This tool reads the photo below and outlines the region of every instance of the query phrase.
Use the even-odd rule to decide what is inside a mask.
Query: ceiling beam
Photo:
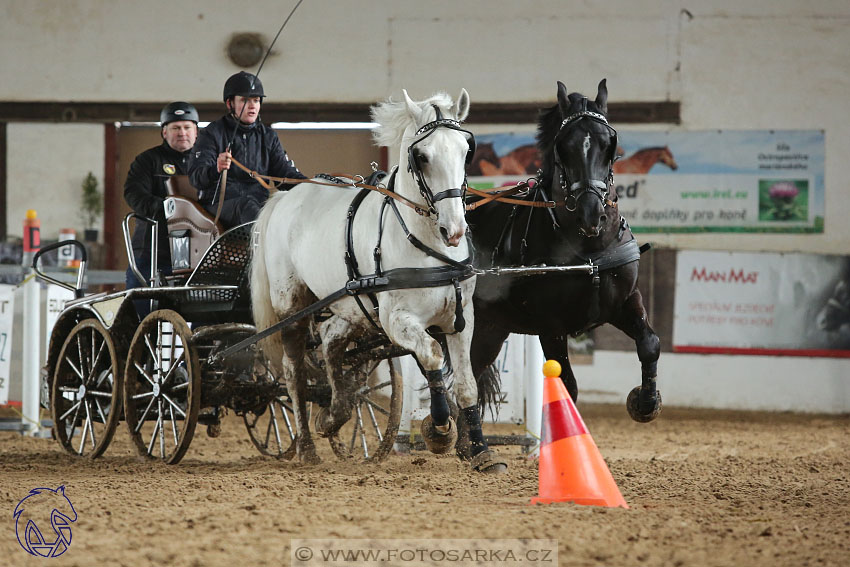
[[[123,103],[79,102],[1,102],[0,107],[0,122],[108,123],[113,122],[157,122],[164,103],[130,102]],[[263,104],[262,113],[264,122],[369,122],[369,103],[348,103],[268,102]],[[655,102],[609,102],[609,119],[616,124],[665,123],[680,124],[680,103],[672,101]],[[552,106],[553,102],[534,103],[477,103],[472,106],[472,110],[466,122],[476,124],[524,124],[536,122],[538,109]],[[222,103],[201,103],[195,105],[203,121],[215,120],[225,112]]]

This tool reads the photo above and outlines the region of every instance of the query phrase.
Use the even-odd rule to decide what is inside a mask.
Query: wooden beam
[[[0,122],[22,121],[27,122],[157,122],[164,103],[130,102],[122,103],[80,102],[3,102],[0,106]],[[369,122],[369,103],[351,103],[265,102],[262,109],[262,116],[265,123],[282,122]],[[675,101],[660,101],[656,102],[609,102],[609,117],[614,124],[665,123],[680,124],[680,103]],[[467,122],[473,124],[525,124],[534,123],[539,109],[552,106],[554,101],[533,103],[475,103]],[[212,121],[223,115],[225,110],[222,103],[196,103],[202,121]]]
[[[119,194],[117,187],[117,169],[118,155],[116,126],[108,122],[104,127],[104,190],[103,239],[105,246],[105,269],[115,269],[117,264],[117,255],[119,250],[123,250],[123,235],[117,233],[115,225],[112,219],[116,218],[120,209]]]

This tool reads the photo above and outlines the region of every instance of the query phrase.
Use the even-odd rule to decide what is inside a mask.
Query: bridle
[[[462,187],[446,189],[435,194],[425,180],[418,154],[415,151],[415,147],[441,127],[463,132],[467,136],[468,148],[465,160],[466,166],[471,163],[475,150],[475,138],[471,132],[461,127],[459,121],[448,118],[444,118],[438,106],[432,105],[436,114],[435,120],[424,125],[416,131],[415,136],[422,136],[413,141],[408,148],[408,170],[416,180],[420,192],[426,202],[429,213],[437,216],[436,203],[447,198],[460,198],[465,199],[467,184],[467,177],[465,171]]]
[[[581,110],[574,113],[564,118],[554,141],[554,159],[559,171],[561,188],[565,195],[563,204],[566,209],[571,212],[576,210],[578,200],[586,193],[590,192],[597,196],[604,206],[613,204],[609,199],[609,195],[613,186],[613,165],[615,158],[618,137],[616,129],[610,126],[606,118],[603,114],[587,110],[587,98],[583,97],[581,103]],[[604,125],[613,133],[612,150],[612,155],[608,163],[608,177],[604,180],[585,178],[570,183],[566,168],[558,152],[558,140],[567,132],[569,127],[584,119],[589,119]]]

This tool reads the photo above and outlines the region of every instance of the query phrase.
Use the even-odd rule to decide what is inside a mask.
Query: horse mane
[[[537,145],[543,160],[543,170],[547,173],[551,173],[554,156],[553,150],[555,137],[559,131],[562,120],[559,108],[557,104],[553,106],[545,109],[541,109],[538,116],[538,127],[536,137]]]
[[[536,140],[542,159],[543,178],[549,180],[554,173],[554,150],[555,138],[560,130],[563,117],[557,103],[551,107],[540,109],[538,116],[538,124]],[[584,97],[581,93],[573,92],[568,95],[569,105],[569,115],[581,110],[580,103]],[[606,113],[602,112],[593,99],[587,98],[587,110],[601,114],[607,117]]]
[[[379,146],[393,147],[400,146],[406,129],[411,126],[417,127],[408,110],[405,100],[397,101],[390,99],[372,106],[369,111],[372,121],[378,124],[377,128],[373,129],[372,136],[375,143]],[[444,92],[438,92],[423,101],[414,101],[422,108],[429,107],[435,105],[439,108],[445,118],[456,118],[454,114],[453,100],[450,95]]]

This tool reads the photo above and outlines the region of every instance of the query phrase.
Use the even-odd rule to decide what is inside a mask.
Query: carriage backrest
[[[208,248],[224,232],[220,223],[216,223],[214,217],[197,202],[197,191],[190,183],[187,175],[172,175],[167,182],[167,190],[169,195],[165,200],[165,207],[172,261],[172,270],[174,274],[189,274],[197,267]]]
[[[234,227],[223,234],[206,250],[198,264],[186,282],[187,286],[198,285],[230,285],[247,286],[248,268],[252,254],[252,230],[255,223],[251,222]]]

